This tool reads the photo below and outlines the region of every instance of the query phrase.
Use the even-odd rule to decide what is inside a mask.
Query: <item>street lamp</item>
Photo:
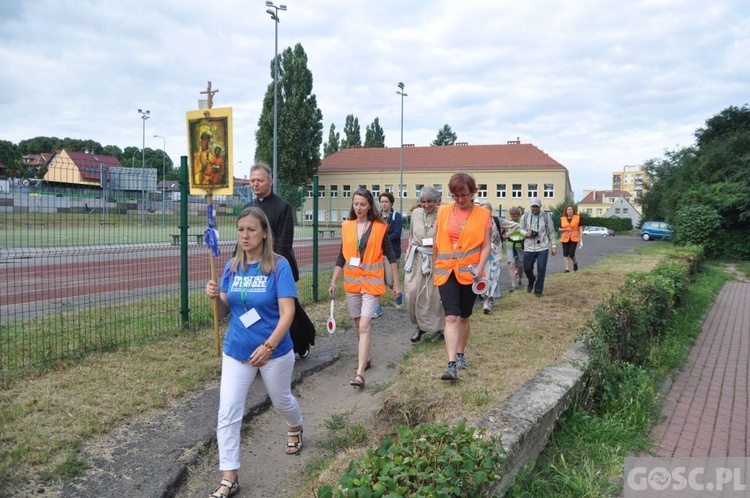
[[[161,138],[163,141],[162,155],[163,157],[162,185],[162,214],[163,212],[162,221],[162,226],[166,228],[166,218],[165,211],[166,207],[165,196],[165,188],[166,180],[165,176],[166,166],[166,154],[165,150],[166,146],[166,141],[165,136],[153,135],[154,138]]]
[[[266,1],[266,6],[270,7],[266,12],[270,14],[271,18],[275,23],[275,47],[274,70],[274,119],[273,142],[273,188],[274,192],[278,192],[278,178],[277,174],[278,154],[277,150],[278,146],[278,120],[277,116],[278,110],[278,92],[277,88],[278,84],[278,27],[279,21],[278,10],[286,11],[287,7],[283,4],[277,6],[271,1]]]
[[[400,201],[400,207],[399,207],[401,215],[403,216],[403,193],[402,191],[403,185],[403,121],[404,97],[408,96],[408,94],[404,93],[405,84],[402,82],[400,82],[396,85],[401,89],[395,92],[401,96],[401,133],[400,166],[400,182],[398,192],[399,197]]]
[[[150,118],[150,110],[146,110],[138,109],[138,111],[141,115],[141,117],[143,124],[142,156],[142,169],[140,177],[139,182],[141,186],[142,196],[142,224],[145,224],[145,187],[143,183],[143,176],[145,173],[145,126],[146,120]]]

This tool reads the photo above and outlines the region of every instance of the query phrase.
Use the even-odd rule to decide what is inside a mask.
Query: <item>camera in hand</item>
[[[539,234],[539,232],[535,230],[531,230],[531,233],[532,237],[537,237]]]

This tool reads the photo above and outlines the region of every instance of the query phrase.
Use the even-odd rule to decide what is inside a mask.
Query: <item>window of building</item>
[[[586,211],[586,213],[590,215],[592,214],[592,210],[591,208],[587,208]]]
[[[615,208],[615,214],[620,214],[620,208]]]
[[[526,195],[530,198],[539,196],[538,195],[538,184],[534,183],[529,183],[528,186],[528,195]]]
[[[415,199],[419,200],[420,190],[425,186],[422,184],[415,184]]]
[[[345,198],[350,198],[351,196],[351,186],[349,185],[343,185],[342,188],[342,197]]]
[[[507,194],[506,189],[506,184],[496,184],[496,197],[499,198],[505,198]]]
[[[305,209],[304,212],[304,220],[307,222],[312,222],[313,220],[313,213],[312,209]]]
[[[477,194],[477,198],[487,198],[487,184],[478,184],[477,187],[478,189]]]
[[[603,214],[602,213],[602,209],[601,208],[597,208],[596,210],[596,214],[599,215]]]
[[[330,197],[333,198],[337,198],[338,196],[338,190],[337,185],[331,185],[330,188]]]
[[[394,191],[393,184],[385,184],[385,190],[383,191],[387,192],[394,193]]]
[[[372,187],[371,192],[373,196],[373,197],[376,201],[379,199],[380,193],[380,185],[378,184],[372,184]]]
[[[629,213],[629,209],[627,208],[623,208],[623,214],[627,214]]]
[[[512,197],[515,198],[522,198],[522,184],[512,184]]]
[[[313,196],[313,192],[312,185],[307,185],[306,188],[306,197],[308,198],[312,198]]]
[[[400,184],[400,197],[403,198],[407,198],[408,194],[406,184]]]
[[[358,184],[358,189],[365,189],[366,191],[367,187],[365,184],[364,184],[360,184],[359,186]]]
[[[326,196],[326,194],[325,185],[319,185],[318,190],[318,197],[321,198],[325,198]]]
[[[546,183],[548,184],[544,184],[544,198],[553,198],[554,196],[554,184],[550,183]]]
[[[442,188],[442,184],[433,184],[433,186],[441,195],[442,196],[443,189]]]

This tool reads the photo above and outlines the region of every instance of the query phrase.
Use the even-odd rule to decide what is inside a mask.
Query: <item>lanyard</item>
[[[461,234],[471,215],[473,211],[473,205],[472,207],[469,211],[469,213],[463,223],[460,222],[458,217],[456,213],[456,208],[455,203],[452,210],[452,212],[458,226],[459,234],[459,238]]]
[[[358,221],[354,223],[356,223],[357,239],[357,248],[360,253],[361,253],[362,249],[360,243],[361,245],[361,240],[364,235],[370,227],[371,223],[372,222],[368,221],[364,229],[360,235],[359,230],[359,223]]]
[[[424,230],[425,236],[427,235],[429,230],[433,227],[436,219],[436,214],[433,218],[428,226],[427,219],[427,214],[423,209],[423,216]]]

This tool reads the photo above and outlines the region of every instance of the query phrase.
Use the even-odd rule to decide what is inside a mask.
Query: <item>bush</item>
[[[617,232],[629,231],[633,229],[633,224],[631,218],[622,218],[612,217],[608,218],[596,217],[592,217],[588,215],[582,215],[581,224],[584,226],[600,226],[613,229]]]
[[[648,274],[634,274],[610,296],[594,308],[593,316],[588,320],[584,340],[589,350],[589,377],[582,404],[591,407],[605,399],[617,395],[625,375],[631,366],[640,367],[646,362],[653,340],[664,333],[664,327],[676,307],[683,299],[689,282],[703,259],[703,249],[697,245],[684,248],[676,249],[666,262],[659,265]]]
[[[320,487],[317,492],[318,498],[414,497],[419,496],[444,497],[477,497],[484,485],[498,477],[498,470],[503,459],[504,450],[497,438],[485,438],[483,432],[478,433],[462,421],[458,426],[452,428],[433,424],[420,424],[413,428],[403,426],[399,429],[396,439],[387,438],[377,450],[368,450],[365,456],[351,462],[348,472],[340,478],[341,488],[334,492],[331,486]]]
[[[719,248],[719,243],[717,235],[721,230],[722,220],[720,216],[714,208],[704,205],[691,205],[677,210],[671,222],[674,233],[674,243],[681,245],[703,245],[709,254],[715,254]]]

